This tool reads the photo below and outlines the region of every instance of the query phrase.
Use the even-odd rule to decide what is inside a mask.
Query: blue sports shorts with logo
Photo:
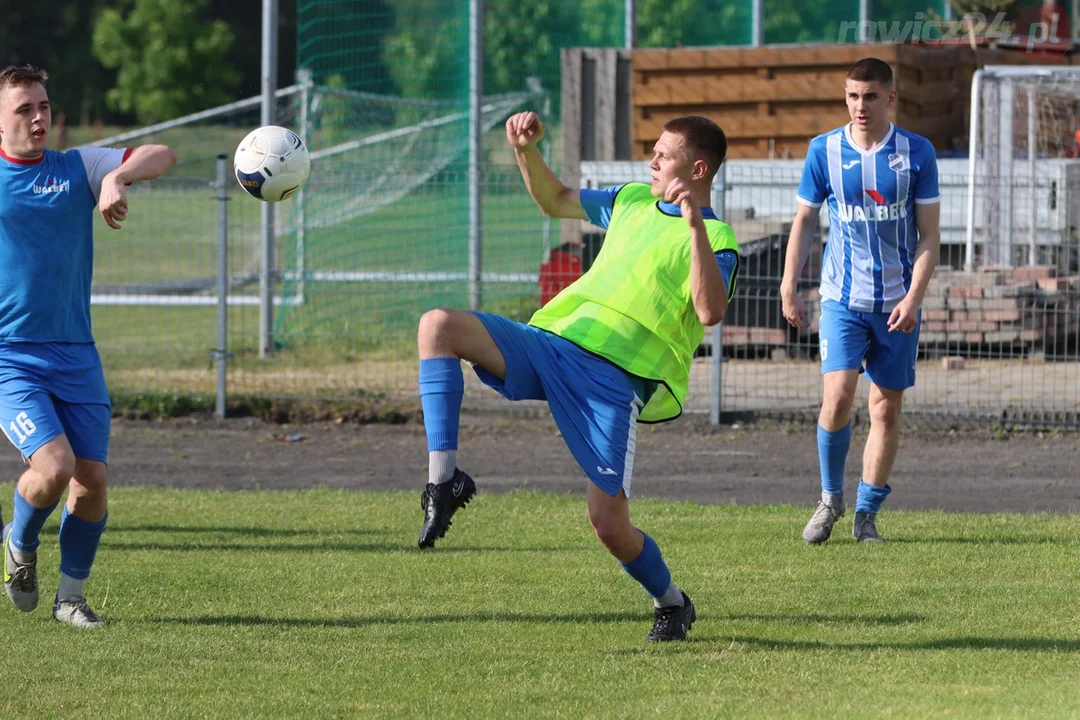
[[[921,309],[918,314],[915,328],[909,333],[888,331],[888,313],[863,312],[851,310],[832,300],[822,300],[819,327],[819,343],[822,374],[834,371],[858,369],[862,373],[865,360],[865,373],[870,381],[884,389],[904,390],[915,385],[919,330],[921,325]]]
[[[77,458],[106,463],[110,435],[111,407],[100,358],[93,343],[0,343],[0,422],[7,437],[25,458],[29,458],[42,446],[62,434],[66,436]]]
[[[629,498],[637,438],[637,418],[647,398],[647,381],[632,376],[613,364],[552,333],[496,315],[478,312],[473,314],[479,318],[501,351],[506,364],[506,378],[501,380],[478,365],[473,367],[480,380],[510,400],[546,400],[568,448],[591,482],[611,496],[622,492]]]

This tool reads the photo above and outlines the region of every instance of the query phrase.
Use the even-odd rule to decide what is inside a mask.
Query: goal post
[[[1030,66],[989,66],[976,70],[972,79],[969,142],[965,266],[969,271],[981,266],[1056,265],[1062,272],[1076,272],[1077,257],[1075,230],[1080,208],[1080,158],[1077,153],[1080,137],[1080,67],[1051,65]]]

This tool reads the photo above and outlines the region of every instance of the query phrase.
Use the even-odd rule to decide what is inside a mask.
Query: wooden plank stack
[[[848,122],[843,89],[846,72],[856,61],[873,55],[892,65],[899,95],[892,119],[900,125],[931,140],[939,151],[966,147],[971,76],[976,68],[986,64],[1067,63],[1060,55],[953,45],[880,44],[862,45],[805,45],[694,49],[690,48],[634,50],[632,61],[633,157],[648,158],[666,120],[685,114],[707,115],[721,124],[729,138],[729,158],[803,158],[811,138]]]

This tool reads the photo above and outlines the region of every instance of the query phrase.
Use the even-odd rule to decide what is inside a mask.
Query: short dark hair
[[[889,64],[881,59],[871,57],[860,60],[849,69],[846,79],[860,82],[879,82],[890,87],[893,85],[893,73]]]
[[[17,66],[12,65],[0,70],[0,91],[12,87],[21,87],[34,84],[41,84],[43,87],[48,78],[47,72],[31,65]]]
[[[672,119],[666,122],[663,127],[664,131],[680,135],[684,140],[687,146],[701,155],[709,168],[708,177],[710,181],[726,159],[728,145],[725,133],[716,123],[707,118],[699,116],[684,116]]]

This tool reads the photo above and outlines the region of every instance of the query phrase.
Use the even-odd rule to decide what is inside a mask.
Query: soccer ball
[[[304,141],[294,131],[278,126],[264,126],[251,131],[240,143],[234,154],[234,173],[241,187],[251,196],[267,202],[278,202],[291,196],[306,183],[310,170],[310,157]]]

